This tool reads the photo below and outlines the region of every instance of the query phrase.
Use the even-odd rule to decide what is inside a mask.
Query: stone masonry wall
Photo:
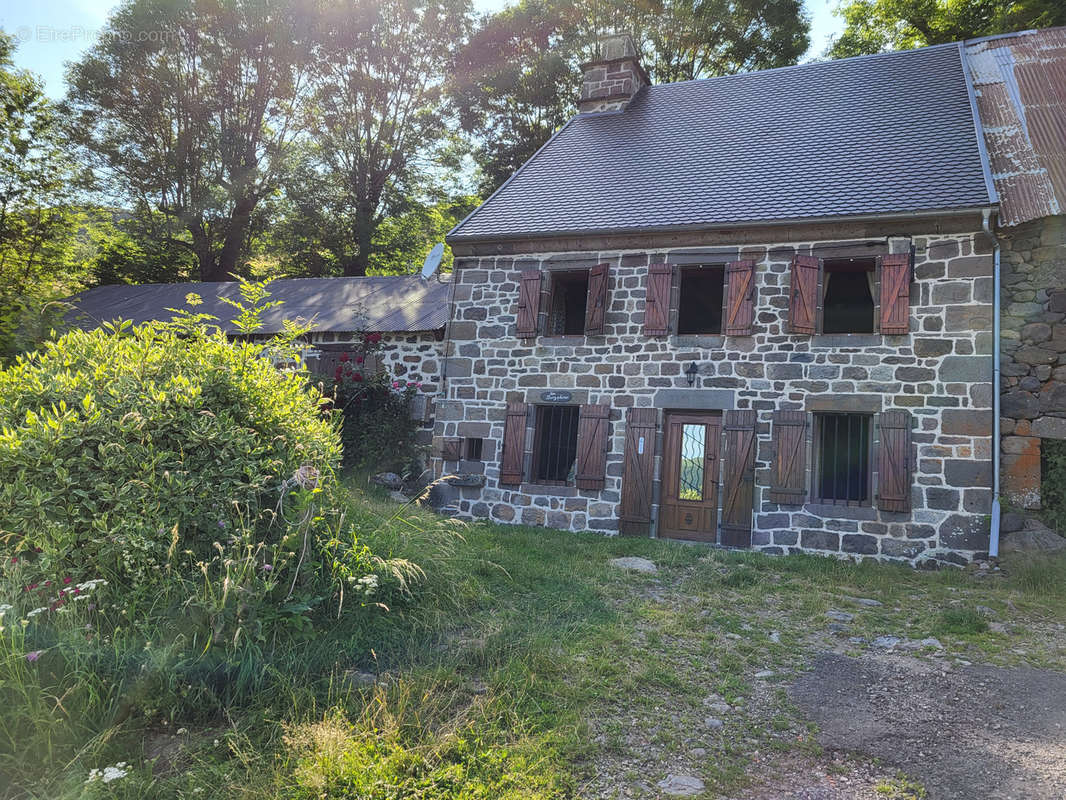
[[[1011,504],[1028,509],[1040,509],[1040,472],[1041,438],[1066,439],[1066,215],[1038,220],[1000,232],[1001,256],[1001,372],[1002,494]]]
[[[915,280],[911,287],[911,335],[805,336],[786,333],[790,261],[795,253],[818,252],[842,243],[743,245],[727,257],[697,248],[650,252],[642,250],[471,257],[458,259],[444,399],[438,405],[435,438],[473,436],[486,439],[482,462],[460,462],[459,470],[485,473],[486,487],[462,489],[461,515],[576,530],[617,532],[626,407],[750,409],[758,410],[758,443],[753,547],[770,552],[807,551],[883,559],[966,561],[987,550],[991,490],[991,340],[992,260],[981,234],[901,237],[887,241],[892,253],[915,249]],[[780,506],[761,499],[769,480],[771,411],[804,409],[831,399],[859,394],[881,410],[906,409],[914,414],[912,512],[907,514],[834,506]],[[514,489],[497,484],[506,401],[534,402],[546,388],[571,390],[574,403],[603,403],[612,406],[606,486],[601,492],[526,484]],[[720,263],[738,256],[757,260],[755,336],[646,337],[641,333],[648,263]],[[605,336],[515,339],[515,312],[520,271],[586,267],[605,262],[611,266]],[[682,370],[693,360],[700,366],[695,389],[690,389]]]
[[[385,370],[397,380],[422,384],[421,392],[428,395],[435,395],[440,387],[443,344],[433,332],[394,332],[383,334],[378,355]],[[313,335],[313,343],[342,343],[355,341],[360,334],[327,333]]]

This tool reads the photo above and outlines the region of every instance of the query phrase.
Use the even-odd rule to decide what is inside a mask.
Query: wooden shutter
[[[601,264],[589,269],[585,325],[585,335],[600,335],[604,333],[606,308],[608,296],[608,264]]]
[[[581,405],[579,415],[577,450],[576,483],[578,489],[603,489],[605,484],[607,443],[610,405]]]
[[[653,408],[628,408],[624,452],[624,467],[621,499],[619,532],[624,535],[648,535],[651,521],[652,491],[654,472],[656,425],[658,411]]]
[[[518,338],[532,338],[537,336],[541,289],[543,276],[540,270],[522,271],[519,288],[519,298],[516,317],[517,317],[516,334]]]
[[[644,324],[644,336],[664,336],[669,334],[670,301],[673,273],[673,266],[663,263],[650,264],[647,281]]]
[[[911,482],[911,413],[906,411],[884,411],[879,416],[878,506],[882,510],[887,511],[904,512],[910,510]]]
[[[727,288],[726,318],[723,330],[724,335],[741,336],[751,335],[753,331],[755,300],[755,262],[751,260],[741,260],[728,263],[726,268]]]
[[[909,254],[888,254],[882,257],[880,299],[880,333],[884,335],[905,335],[909,333],[909,292],[911,277],[911,258]]]
[[[726,410],[723,415],[723,426],[725,444],[722,486],[722,522],[720,532],[720,544],[735,547],[750,547],[754,494],[754,467],[756,443],[756,412],[752,410]]]
[[[820,263],[818,258],[804,255],[796,255],[793,259],[791,269],[791,290],[789,310],[789,329],[791,333],[816,334],[818,300],[818,283]]]
[[[508,403],[505,421],[499,483],[503,485],[518,485],[522,482],[524,467],[527,411],[527,403],[513,401]]]
[[[772,420],[772,434],[774,446],[774,460],[772,468],[769,498],[772,502],[783,504],[803,504],[806,496],[806,436],[807,414],[801,411],[775,411]]]
[[[462,445],[462,439],[456,438],[443,439],[442,448],[442,459],[445,461],[458,461],[461,459]]]

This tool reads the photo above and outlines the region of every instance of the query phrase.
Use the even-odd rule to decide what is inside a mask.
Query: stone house
[[[953,44],[683,83],[650,86],[631,40],[623,35],[604,42],[601,57],[585,66],[578,113],[491,197],[447,235],[456,258],[443,385],[434,433],[441,470],[481,474],[484,485],[460,489],[459,514],[559,528],[701,541],[778,553],[801,551],[922,562],[964,563],[988,553],[995,484],[995,315],[998,201],[977,101],[994,100],[971,79],[967,51],[992,45]],[[1054,334],[1059,293],[1023,287],[1015,300]],[[1044,327],[1017,333],[1048,348]],[[1005,256],[1026,263],[1039,248],[1027,246]],[[1062,132],[1061,106],[1050,122]]]

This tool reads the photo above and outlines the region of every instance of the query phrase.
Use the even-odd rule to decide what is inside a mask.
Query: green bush
[[[103,577],[127,587],[150,586],[164,569],[194,575],[221,550],[262,540],[280,500],[295,486],[282,484],[304,466],[327,479],[338,463],[339,445],[334,425],[321,411],[322,398],[297,371],[281,372],[262,354],[263,344],[235,343],[195,325],[171,323],[70,332],[0,371],[0,535],[24,566],[24,577],[30,582],[72,573],[82,579]],[[277,537],[285,534],[284,526],[273,525]]]
[[[1048,524],[1066,537],[1066,441],[1044,438],[1041,443],[1042,472],[1041,501],[1043,508],[1043,516]]]

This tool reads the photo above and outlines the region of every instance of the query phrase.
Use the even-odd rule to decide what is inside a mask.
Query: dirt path
[[[929,792],[930,800],[1021,800],[1063,800],[1066,796],[1066,674],[1027,668],[963,667],[945,671],[941,665],[903,656],[853,658],[828,652],[815,658],[811,669],[790,686],[790,698],[820,729],[818,741],[829,750],[862,753],[919,779]]]

